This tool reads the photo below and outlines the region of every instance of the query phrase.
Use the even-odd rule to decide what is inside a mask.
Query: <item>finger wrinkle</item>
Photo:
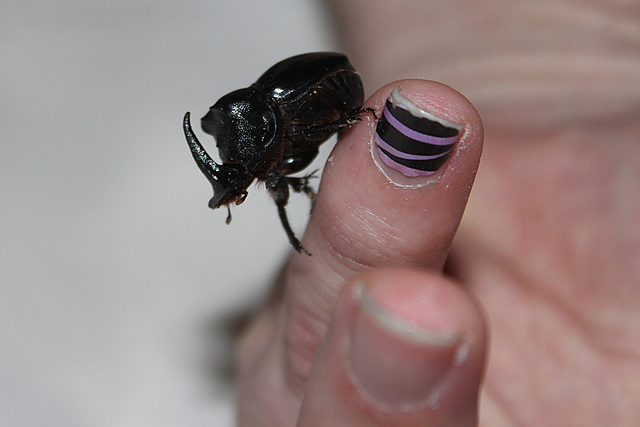
[[[302,393],[316,352],[323,339],[332,316],[334,306],[344,280],[343,276],[326,267],[319,257],[311,271],[298,268],[293,263],[286,280],[288,284],[282,307],[282,340],[284,348],[283,362],[286,381],[290,389],[295,393]]]
[[[392,221],[375,213],[373,209],[361,206],[349,206],[351,207],[340,216],[335,216],[321,229],[330,251],[332,259],[350,271],[355,272],[362,271],[366,268],[386,264],[390,258],[394,259],[402,255],[402,251],[396,248],[404,246],[402,228],[394,225]]]

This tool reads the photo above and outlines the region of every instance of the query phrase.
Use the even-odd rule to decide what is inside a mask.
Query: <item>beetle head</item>
[[[190,113],[187,112],[184,118],[183,127],[186,138],[194,159],[202,172],[206,176],[213,188],[213,196],[209,202],[209,207],[213,209],[235,202],[239,204],[243,201],[246,196],[246,189],[250,184],[252,179],[246,168],[242,165],[233,163],[217,164],[207,153],[193,132],[190,122]]]
[[[219,99],[202,119],[201,124],[204,131],[210,134],[215,138],[221,159],[226,164],[227,162],[245,165],[248,170],[252,171],[260,166],[276,139],[278,124],[275,104],[257,87],[252,86],[247,88],[237,90],[226,95]]]

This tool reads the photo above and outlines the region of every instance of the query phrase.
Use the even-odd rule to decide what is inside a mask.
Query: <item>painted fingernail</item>
[[[450,156],[464,126],[441,118],[420,108],[402,96],[399,87],[395,87],[387,100],[381,117],[377,125],[375,139],[381,160],[389,167],[409,177],[415,177],[432,175],[445,163]]]

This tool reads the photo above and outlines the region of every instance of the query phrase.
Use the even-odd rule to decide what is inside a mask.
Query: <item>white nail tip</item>
[[[413,116],[426,118],[441,124],[442,126],[453,128],[461,132],[464,127],[464,125],[439,117],[422,109],[407,99],[401,94],[399,86],[396,86],[392,91],[389,98],[394,105],[400,105],[405,107]]]
[[[460,334],[439,333],[423,329],[414,322],[399,318],[390,313],[373,302],[363,286],[358,291],[362,307],[365,313],[372,317],[377,323],[389,331],[407,340],[417,344],[440,348],[452,348],[456,347],[460,340]]]

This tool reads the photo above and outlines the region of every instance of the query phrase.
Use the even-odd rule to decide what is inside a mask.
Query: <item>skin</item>
[[[325,169],[314,212],[302,241],[315,256],[293,255],[280,274],[272,300],[264,306],[240,342],[238,420],[241,426],[381,426],[640,425],[640,124],[640,28],[638,7],[630,2],[565,1],[550,2],[500,1],[467,2],[433,1],[417,3],[369,1],[332,1],[332,11],[347,52],[369,88],[382,86],[365,104],[378,110],[395,85],[422,109],[465,125],[463,136],[449,161],[434,178],[413,180],[380,166],[369,143],[376,123],[369,116],[346,132],[336,146]],[[466,351],[455,365],[432,340],[418,341],[404,334],[394,334],[367,309],[369,303],[402,325],[409,325],[423,337],[456,337]],[[374,366],[382,355],[392,361],[378,371],[391,385],[371,391],[358,376],[362,366]],[[424,388],[440,390],[436,399],[400,402],[422,374]],[[474,104],[446,85],[420,79],[388,83],[408,75],[444,81],[466,95]],[[447,374],[447,388],[438,388],[443,374]],[[473,195],[466,204],[477,171]],[[478,167],[484,137],[482,165]]]

